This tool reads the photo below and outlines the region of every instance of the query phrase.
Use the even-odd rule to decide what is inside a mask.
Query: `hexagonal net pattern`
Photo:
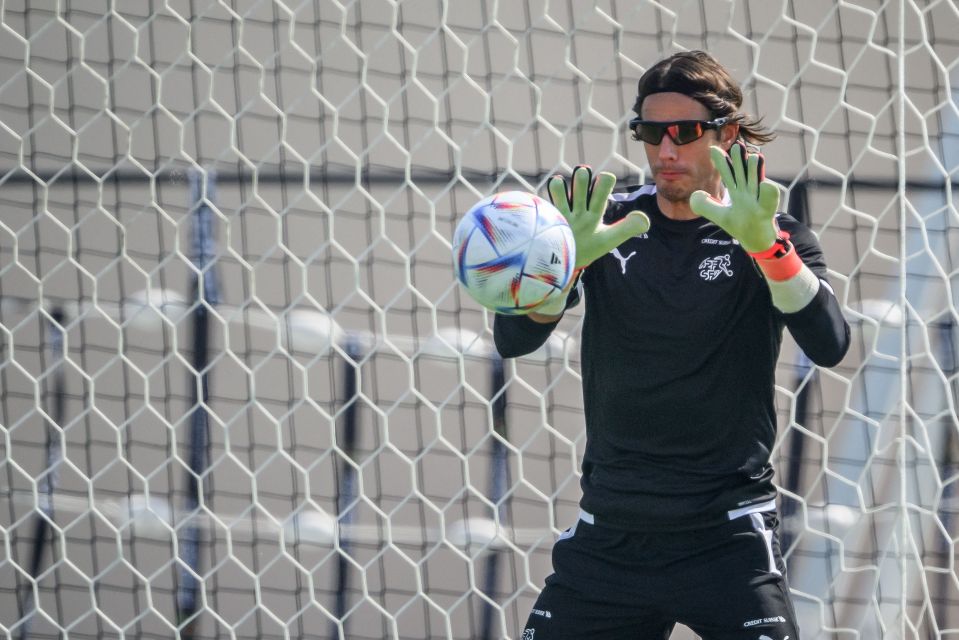
[[[639,74],[664,54],[697,47],[712,51],[744,85],[749,111],[779,133],[765,150],[770,174],[788,191],[788,207],[821,237],[838,297],[854,329],[853,350],[837,368],[812,368],[787,336],[778,371],[779,440],[775,452],[790,578],[804,638],[941,638],[958,634],[956,349],[957,213],[953,197],[959,130],[956,97],[959,9],[947,0],[658,1],[332,0],[305,2],[218,0],[31,3],[13,0],[0,6],[0,530],[0,635],[12,638],[516,638],[543,582],[554,537],[576,519],[584,435],[579,372],[579,309],[569,313],[544,349],[523,359],[500,362],[491,351],[491,317],[458,290],[450,268],[450,237],[460,214],[481,197],[507,188],[541,192],[545,177],[583,162],[615,172],[623,184],[647,178],[644,151],[624,131]]]

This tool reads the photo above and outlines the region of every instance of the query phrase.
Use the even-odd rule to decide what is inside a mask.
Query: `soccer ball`
[[[456,277],[473,299],[486,308],[505,315],[522,315],[534,310],[539,305],[559,295],[572,278],[575,264],[575,245],[571,229],[562,214],[549,202],[535,195],[520,191],[509,191],[496,194],[478,202],[465,214],[458,224],[453,236],[453,255]]]

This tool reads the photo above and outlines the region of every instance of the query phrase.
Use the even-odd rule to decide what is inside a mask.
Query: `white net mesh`
[[[0,629],[10,637],[463,638],[516,637],[546,573],[554,536],[575,519],[583,438],[577,313],[569,314],[546,350],[499,368],[490,351],[490,318],[457,290],[450,270],[449,239],[458,216],[480,197],[509,187],[540,191],[545,177],[586,161],[632,182],[644,179],[643,150],[624,133],[637,79],[647,65],[680,48],[707,48],[728,65],[747,91],[747,109],[780,133],[766,151],[771,176],[790,188],[789,208],[819,233],[855,337],[850,355],[833,371],[812,370],[787,340],[779,371],[780,443],[776,451],[791,580],[804,638],[937,638],[959,636],[959,579],[954,555],[957,465],[955,285],[956,209],[951,196],[959,126],[953,86],[959,43],[959,11],[953,1],[555,2],[450,1],[180,2],[75,0],[54,5],[13,1],[0,4],[0,494]]]

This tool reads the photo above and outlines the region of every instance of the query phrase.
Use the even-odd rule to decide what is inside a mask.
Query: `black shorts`
[[[795,613],[790,601],[778,536],[778,520],[774,512],[746,514],[710,529],[656,534],[627,532],[591,524],[586,515],[556,541],[552,554],[554,573],[548,577],[520,638],[526,640],[583,639],[622,640],[668,640],[676,623],[683,623],[706,640],[799,640]]]

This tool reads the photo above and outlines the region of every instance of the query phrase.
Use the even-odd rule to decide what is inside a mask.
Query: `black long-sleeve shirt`
[[[604,218],[608,224],[637,209],[645,212],[653,222],[648,232],[630,239],[583,270],[582,281],[586,305],[582,332],[581,355],[587,441],[583,462],[581,507],[606,526],[639,531],[679,530],[711,525],[728,518],[728,512],[769,501],[775,496],[769,455],[775,440],[774,374],[785,325],[812,362],[829,367],[839,362],[849,346],[849,329],[831,288],[824,284],[807,307],[787,315],[773,307],[768,286],[752,259],[725,231],[704,219],[677,221],[665,217],[657,206],[654,185],[644,185],[613,195]],[[494,341],[502,357],[527,354],[543,344],[557,324],[539,324],[525,316],[495,316]],[[777,219],[806,265],[825,283],[826,269],[820,245],[810,230],[788,215],[780,214]],[[568,306],[577,303],[580,293],[574,289]]]

